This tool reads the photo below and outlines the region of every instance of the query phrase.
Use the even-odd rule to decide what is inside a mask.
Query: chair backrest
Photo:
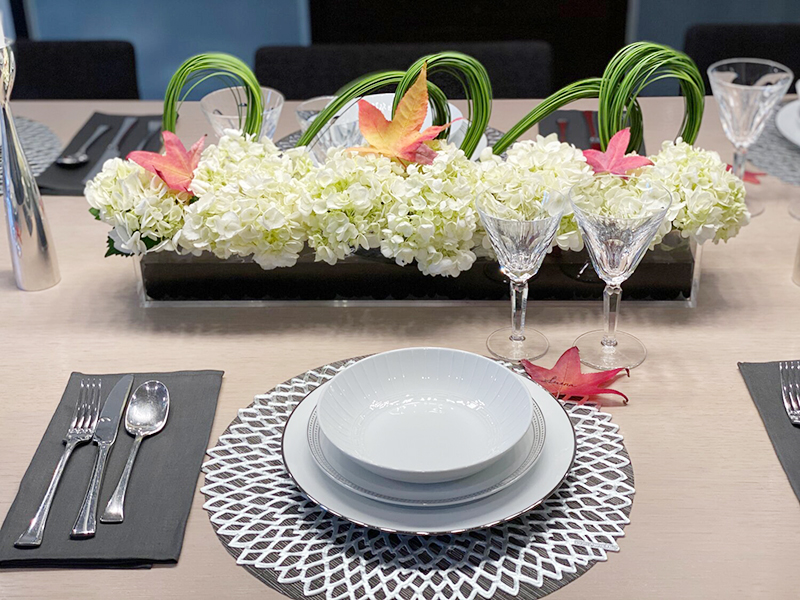
[[[712,94],[708,79],[707,70],[710,65],[720,60],[740,57],[770,59],[785,65],[793,71],[796,80],[800,73],[800,24],[703,24],[690,27],[685,36],[684,50],[697,64],[702,74],[706,87],[706,94]]]
[[[16,75],[11,99],[139,99],[136,73],[134,46],[128,42],[116,41],[54,41],[18,40],[15,47]]]
[[[255,72],[261,84],[281,91],[289,99],[306,99],[316,96],[333,94],[343,86],[364,74],[385,70],[405,70],[416,60],[425,55],[445,50],[455,50],[472,56],[484,65],[491,79],[494,98],[539,98],[547,96],[551,91],[552,58],[549,43],[538,41],[397,44],[328,44],[303,47],[262,47],[256,53]],[[453,77],[437,74],[431,78],[451,98],[464,98],[464,93],[460,85]]]

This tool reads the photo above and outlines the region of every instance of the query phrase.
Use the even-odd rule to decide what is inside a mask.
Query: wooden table
[[[747,184],[751,197],[767,200],[767,210],[730,243],[705,248],[699,304],[695,310],[623,304],[622,327],[643,339],[650,353],[645,363],[617,385],[632,399],[629,406],[610,409],[621,429],[635,469],[636,493],[632,514],[619,553],[551,596],[558,599],[797,598],[796,564],[800,556],[800,509],[736,367],[737,362],[800,358],[800,288],[791,282],[791,270],[800,232],[800,223],[787,217],[788,200],[800,196],[799,190],[767,176],[759,187]],[[338,307],[210,308],[141,308],[135,291],[133,262],[120,258],[103,259],[107,227],[90,219],[84,198],[47,197],[46,206],[62,271],[62,283],[47,291],[26,294],[15,289],[5,240],[0,241],[0,372],[4,373],[0,410],[0,515],[4,515],[72,371],[108,372],[215,368],[226,371],[210,445],[253,396],[307,369],[342,358],[410,346],[439,345],[484,353],[486,335],[507,323],[507,305],[451,308]],[[210,526],[197,492],[178,566],[143,570],[8,570],[0,572],[0,598],[279,598],[277,594],[235,565]],[[17,102],[14,113],[47,123],[66,144],[93,111],[158,114],[158,102]],[[550,366],[580,333],[601,324],[601,308],[531,303],[528,322],[549,336],[552,351],[539,362]],[[677,132],[683,111],[680,98],[644,98],[647,147],[653,150]],[[730,159],[731,149],[721,130],[715,102],[710,98],[698,143]],[[533,106],[533,101],[497,101],[490,124],[505,130]],[[207,128],[196,104],[183,108],[179,133],[189,143]],[[284,109],[278,137],[296,128],[291,102]],[[594,106],[585,100],[577,108]]]

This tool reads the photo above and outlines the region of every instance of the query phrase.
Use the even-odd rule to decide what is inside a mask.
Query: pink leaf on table
[[[595,173],[608,173],[616,175],[625,176],[629,171],[653,164],[648,158],[634,154],[626,155],[625,152],[630,140],[630,128],[625,128],[616,133],[609,141],[606,152],[595,150],[583,150],[587,162],[593,169]]]
[[[764,172],[748,171],[746,170],[742,179],[743,181],[755,184],[761,184],[760,178],[768,174]],[[726,165],[726,170],[732,172],[733,166],[729,164]]]
[[[545,387],[554,397],[566,400],[573,399],[583,403],[593,396],[603,394],[615,394],[622,397],[624,403],[628,404],[628,398],[621,391],[600,387],[615,378],[623,372],[630,376],[629,370],[624,368],[615,369],[593,373],[582,373],[578,347],[573,347],[564,352],[551,370],[533,364],[529,361],[523,359],[521,363],[530,378]]]

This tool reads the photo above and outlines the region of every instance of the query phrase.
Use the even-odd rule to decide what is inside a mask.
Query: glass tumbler
[[[491,334],[487,340],[487,347],[490,353],[496,357],[515,362],[525,359],[533,360],[544,355],[550,346],[547,338],[540,332],[525,328],[525,319],[528,291],[528,280],[537,273],[548,250],[551,246],[561,220],[564,208],[559,194],[551,192],[543,200],[541,214],[538,218],[526,219],[515,218],[514,214],[489,195],[475,200],[479,215],[496,255],[502,271],[509,278],[512,306],[511,327],[498,330]]]
[[[226,129],[242,130],[247,116],[247,98],[246,89],[241,86],[222,88],[204,96],[201,101],[201,108],[217,136],[221,137]],[[284,96],[276,90],[268,87],[261,87],[263,112],[261,128],[258,139],[265,137],[273,139],[284,103]]]

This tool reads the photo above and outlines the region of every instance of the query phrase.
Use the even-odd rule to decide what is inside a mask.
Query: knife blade
[[[94,164],[92,168],[82,181],[85,184],[96,176],[101,170],[106,161],[120,156],[120,150],[119,145],[131,129],[135,126],[139,119],[136,117],[125,117],[120,128],[106,148],[104,152],[101,156]]]
[[[126,375],[119,380],[108,396],[100,413],[94,434],[93,440],[98,446],[98,452],[87,492],[71,533],[71,537],[82,538],[94,536],[96,528],[96,517],[99,494],[107,458],[111,447],[115,441],[121,417],[133,384],[134,375]]]

